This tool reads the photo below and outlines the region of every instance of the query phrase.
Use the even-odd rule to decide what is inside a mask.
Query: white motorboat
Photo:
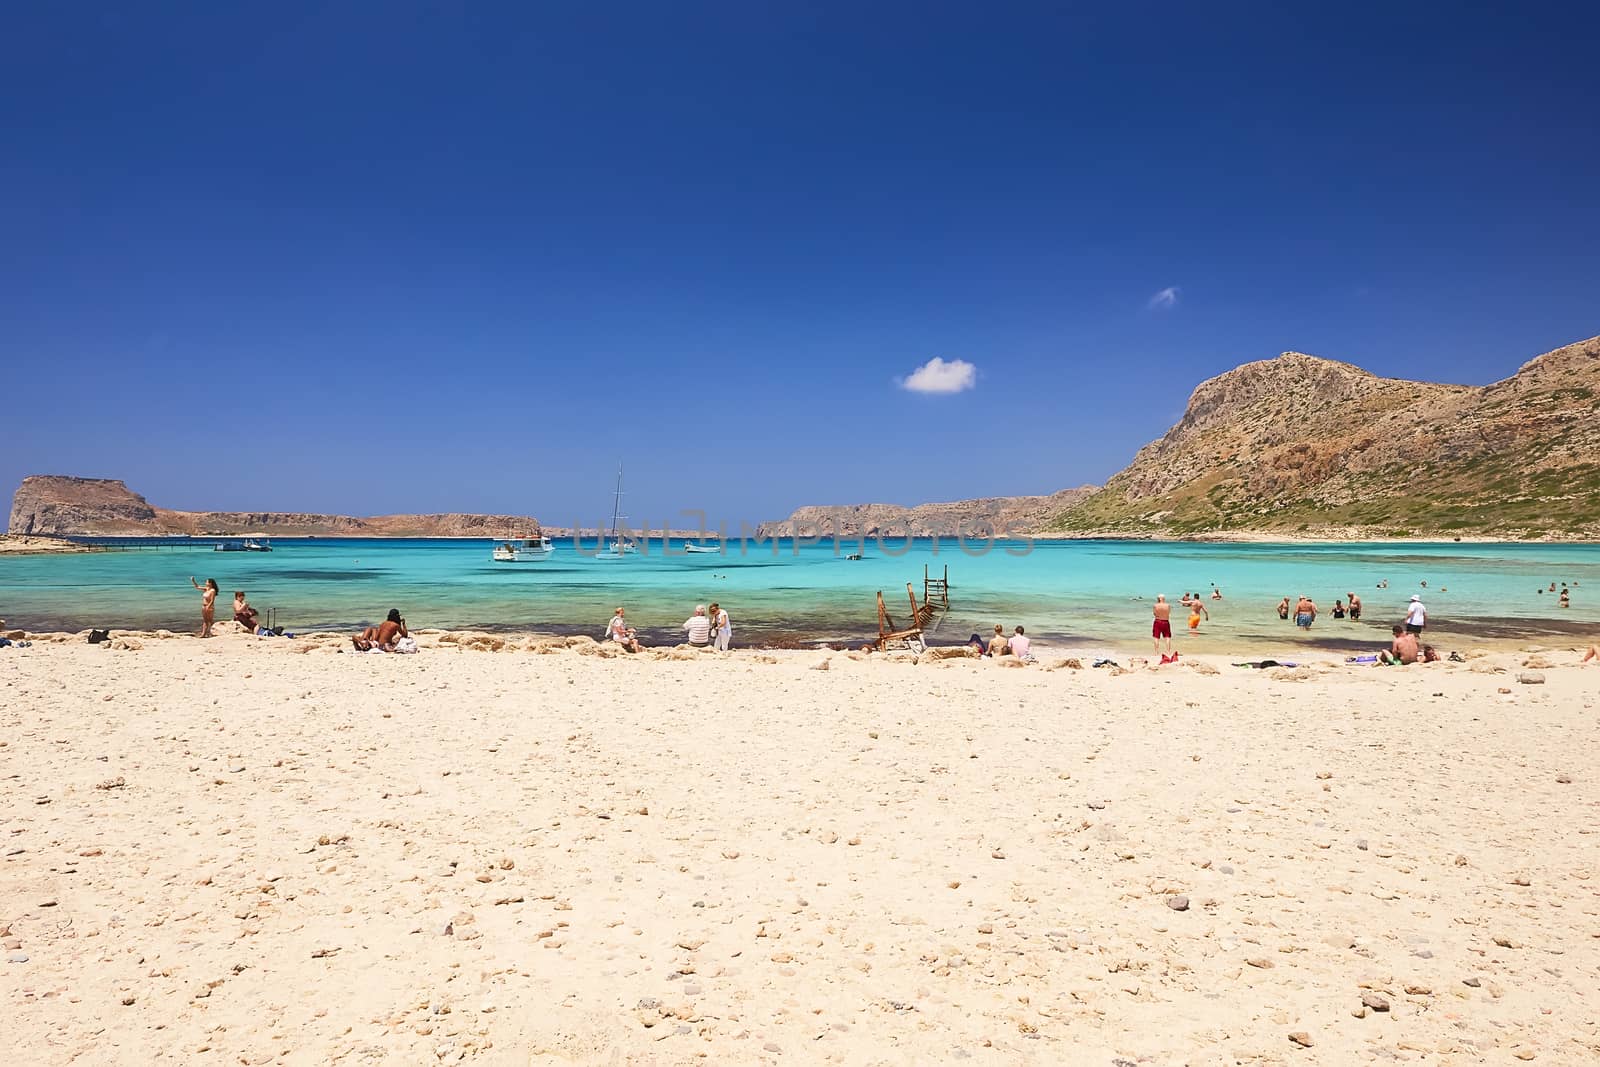
[[[541,562],[548,560],[554,555],[554,545],[548,537],[537,537],[505,541],[494,548],[491,558],[494,563],[518,563]]]
[[[686,543],[684,546],[684,551],[692,554],[721,554],[724,549],[720,546],[711,546],[698,543]]]

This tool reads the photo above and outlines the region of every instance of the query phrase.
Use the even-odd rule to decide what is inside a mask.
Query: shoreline
[[[1176,630],[1172,646],[1182,662],[1230,663],[1241,658],[1283,658],[1341,666],[1366,666],[1346,662],[1351,655],[1373,655],[1389,643],[1378,639],[1376,623],[1372,641],[1357,637],[1305,641],[1299,634],[1245,639],[1220,648],[1212,641],[1201,647],[1187,647],[1182,631]],[[613,650],[595,635],[600,627],[538,628],[490,625],[452,628],[427,627],[410,630],[423,650],[458,648],[484,651],[540,653],[597,646],[609,657]],[[780,642],[741,641],[737,629],[729,655],[686,644],[678,631],[639,628],[644,660],[684,650],[714,658],[740,654],[769,656],[866,655],[876,635],[847,638],[797,638]],[[213,638],[205,641],[189,628],[138,628],[105,627],[109,642],[219,642],[277,647],[306,644],[345,652],[358,625],[292,630],[277,638],[246,633],[239,623],[217,621]],[[1468,659],[1525,655],[1580,655],[1600,638],[1581,634],[1524,636],[1470,637],[1444,632],[1426,636],[1424,643],[1435,646],[1443,658],[1454,652]],[[1033,649],[1031,667],[1063,659],[1117,655],[1132,662],[1154,658],[1149,637],[1098,640],[1079,636],[1030,633]],[[0,620],[0,636],[33,642],[38,647],[83,644],[94,629],[31,631]],[[965,659],[952,653],[967,646],[958,639],[943,640],[933,634],[922,662]],[[915,654],[873,652],[871,657],[897,657],[906,662],[917,660]],[[985,662],[996,662],[988,657],[970,657]]]
[[[34,535],[4,534],[0,536],[0,554],[9,555],[33,555],[87,553],[101,551],[98,547],[84,544],[61,537]]]

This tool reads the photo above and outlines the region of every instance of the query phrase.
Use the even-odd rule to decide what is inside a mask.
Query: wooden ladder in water
[[[922,627],[936,630],[939,624],[950,609],[949,594],[948,563],[944,567],[942,577],[936,578],[932,577],[928,565],[924,566],[924,596],[921,604],[917,608],[917,623]]]

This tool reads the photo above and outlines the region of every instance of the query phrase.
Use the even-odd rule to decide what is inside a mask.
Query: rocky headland
[[[530,516],[454,513],[432,514],[401,514],[364,517],[311,513],[270,512],[180,511],[155,507],[120,480],[48,475],[27,476],[14,495],[9,522],[9,534],[33,536],[238,536],[431,537],[506,537],[539,536],[539,522]]]

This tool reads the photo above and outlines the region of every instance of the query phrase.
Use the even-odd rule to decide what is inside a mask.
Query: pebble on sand
[[[1181,912],[1188,910],[1190,905],[1189,898],[1185,895],[1176,895],[1167,899],[1167,906],[1172,910]]]
[[[1302,1031],[1297,1031],[1289,1033],[1288,1038],[1291,1043],[1301,1047],[1310,1047],[1315,1044],[1309,1033]]]

